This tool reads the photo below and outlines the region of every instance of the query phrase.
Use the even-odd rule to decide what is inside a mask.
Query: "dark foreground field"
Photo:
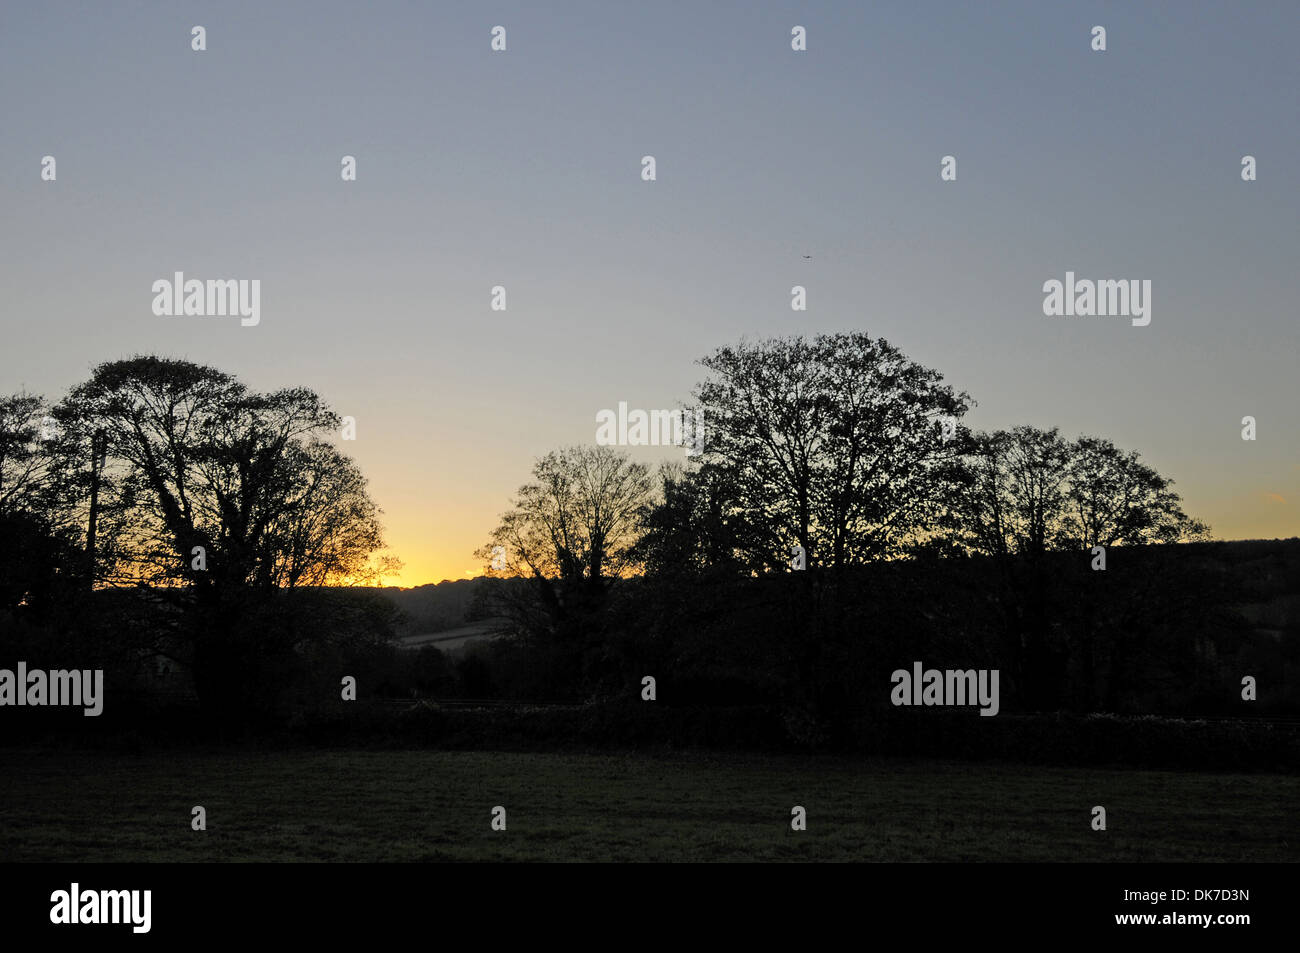
[[[143,755],[0,749],[0,861],[49,861],[831,860],[904,861],[1292,861],[1298,859],[1295,806],[1300,803],[1300,778],[1291,776],[1082,769],[923,761],[692,754],[650,755],[394,751],[169,752]],[[1108,830],[1094,833],[1089,824],[1093,805],[1107,807]],[[507,808],[507,831],[490,830],[490,811],[498,804]],[[807,832],[789,829],[793,805],[808,809]],[[191,807],[206,807],[208,830],[190,830]]]

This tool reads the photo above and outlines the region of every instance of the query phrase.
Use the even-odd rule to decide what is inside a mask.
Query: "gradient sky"
[[[966,422],[982,430],[1026,423],[1109,437],[1175,480],[1187,508],[1223,538],[1300,536],[1300,439],[1295,368],[1300,351],[1300,191],[1297,187],[1300,3],[1150,3],[564,2],[539,3],[44,3],[0,8],[0,276],[4,289],[0,392],[28,389],[56,399],[103,361],[143,352],[185,358],[231,371],[257,390],[306,385],[358,422],[358,440],[343,445],[369,477],[407,586],[478,572],[473,556],[539,455],[561,445],[592,441],[600,408],[673,408],[700,378],[699,356],[746,336],[861,330],[887,339],[979,402]],[[1042,283],[1071,269],[1080,277],[1151,279],[1152,324],[1136,329],[1125,318],[1045,318]],[[235,317],[155,317],[151,284],[180,270],[188,277],[262,279],[262,323],[245,329]],[[640,181],[640,156],[655,155],[659,181]],[[489,289],[507,287],[509,311],[489,310]],[[489,30],[506,26],[509,51],[491,53]],[[939,181],[942,155],[957,157],[958,181]],[[1108,51],[1089,50],[1092,25],[1108,28]],[[790,311],[793,284],[808,287],[808,311]],[[357,156],[358,181],[340,181],[342,155]],[[792,25],[808,28],[808,52],[790,50]],[[1240,158],[1257,157],[1259,181],[1241,181]],[[58,181],[40,181],[40,159],[56,156]],[[207,52],[190,51],[190,28],[207,28]],[[1258,441],[1239,438],[1244,415],[1258,418]],[[641,449],[647,462],[682,452]]]

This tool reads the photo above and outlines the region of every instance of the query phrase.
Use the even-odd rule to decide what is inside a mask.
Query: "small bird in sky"
[[[812,256],[810,255],[803,255],[803,258],[807,260],[811,260]]]

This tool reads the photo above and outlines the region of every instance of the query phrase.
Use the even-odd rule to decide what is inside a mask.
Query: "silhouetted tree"
[[[377,575],[368,559],[382,544],[377,510],[366,495],[365,482],[352,462],[319,438],[339,426],[339,420],[311,390],[295,389],[257,395],[224,372],[183,361],[144,357],[102,365],[55,410],[66,433],[76,439],[100,430],[107,437],[107,470],[131,505],[129,533],[133,546],[121,556],[122,567],[143,582],[192,583],[200,592],[232,586],[270,587],[362,581]],[[206,551],[206,569],[194,568],[193,549],[199,545]]]
[[[537,462],[533,469],[534,481],[520,487],[512,506],[490,537],[490,543],[475,554],[487,563],[489,574],[527,576],[550,584],[558,581],[569,584],[581,581],[598,590],[610,577],[617,577],[632,568],[638,514],[650,497],[652,483],[647,468],[612,448],[577,446],[551,452]]]
[[[640,535],[635,552],[636,559],[650,577],[674,577],[704,573],[734,574],[749,571],[743,553],[760,547],[742,537],[750,528],[735,505],[734,488],[727,483],[728,472],[712,465],[687,469],[678,463],[662,464],[658,472],[659,493],[653,501],[644,506],[640,518]]]
[[[1111,441],[1085,436],[1073,442],[1064,441],[1055,427],[1049,431],[1022,425],[1009,431],[974,435],[965,458],[964,489],[950,500],[961,541],[972,551],[996,555],[1030,555],[1059,550],[1089,551],[1093,546],[1196,541],[1208,537],[1208,527],[1182,512],[1180,497],[1171,490],[1173,483],[1141,461],[1136,453],[1119,450]]]
[[[251,682],[242,666],[254,664],[273,634],[253,631],[249,619],[267,617],[266,601],[278,590],[301,585],[370,581],[392,565],[370,561],[383,542],[376,508],[355,465],[320,438],[341,423],[313,392],[302,388],[256,394],[225,372],[186,361],[140,357],[102,364],[53,411],[62,431],[58,445],[68,500],[80,506],[88,481],[72,476],[94,466],[103,510],[112,517],[100,530],[104,581],[148,585],[186,611],[180,632],[194,639],[195,680],[201,698],[238,699],[240,686]],[[93,448],[97,442],[104,461],[100,468]]]
[[[48,412],[44,401],[38,396],[23,393],[0,398],[0,513],[29,512],[39,506],[39,497],[48,473],[49,454],[41,444],[48,441],[51,435],[41,431],[49,426],[44,421]]]
[[[1208,539],[1209,527],[1187,516],[1181,508],[1181,497],[1171,490],[1173,482],[1142,462],[1136,452],[1119,450],[1110,440],[1084,436],[1071,445],[1069,483],[1062,533],[1069,545],[1083,549],[1102,546],[1201,541]]]
[[[526,592],[510,586],[492,590],[500,601],[494,611],[511,619],[514,634],[546,651],[564,656],[557,668],[580,680],[593,681],[604,651],[601,618],[609,583],[634,569],[639,516],[650,499],[653,485],[646,466],[611,448],[577,446],[551,452],[536,462],[533,481],[519,488],[512,506],[476,556],[486,562],[489,575],[523,576],[534,583]],[[574,687],[556,685],[555,692]]]
[[[750,566],[777,569],[787,565],[793,545],[803,546],[809,567],[854,565],[903,553],[916,540],[935,530],[943,514],[949,471],[960,450],[955,424],[972,404],[969,397],[942,383],[941,375],[910,360],[891,344],[859,332],[773,339],[720,349],[700,362],[712,375],[696,389],[697,413],[702,411],[704,430],[702,461],[728,489],[727,508],[746,525],[737,535]]]
[[[1010,664],[1010,684],[1030,707],[1049,707],[1059,702],[1070,645],[1052,635],[1067,603],[1075,620],[1073,646],[1083,688],[1078,697],[1085,708],[1093,703],[1097,653],[1111,644],[1114,628],[1100,623],[1114,614],[1098,600],[1106,600],[1106,577],[1088,576],[1068,592],[1044,554],[1070,550],[1089,560],[1091,547],[1199,540],[1209,534],[1205,525],[1184,515],[1171,482],[1140,461],[1136,453],[1118,450],[1110,441],[1085,436],[1067,443],[1056,430],[1021,426],[1008,431],[974,435],[965,459],[963,489],[952,497],[951,521],[960,544],[969,550],[998,557],[1004,645]]]
[[[0,398],[0,614],[14,611],[21,605],[32,613],[44,614],[57,603],[72,599],[83,577],[84,563],[76,547],[76,532],[60,522],[51,491],[54,481],[51,446],[56,434],[44,399],[24,393]]]

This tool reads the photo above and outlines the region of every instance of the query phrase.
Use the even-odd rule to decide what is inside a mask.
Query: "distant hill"
[[[477,603],[487,587],[493,584],[517,585],[526,584],[526,580],[491,580],[483,578],[456,580],[445,580],[436,584],[428,584],[412,588],[385,587],[372,589],[391,601],[404,615],[398,634],[403,638],[438,633],[471,625],[480,621],[487,613],[480,611]]]
[[[1242,580],[1249,580],[1249,587],[1244,587],[1242,603],[1248,605],[1247,614],[1257,625],[1289,629],[1297,624],[1300,580],[1300,538],[1283,540],[1241,540],[1182,545],[1168,552],[1175,553],[1209,555]],[[386,597],[404,613],[399,633],[403,638],[444,632],[478,623],[489,613],[477,610],[476,603],[486,587],[494,582],[510,585],[527,585],[526,579],[491,580],[481,578],[452,580],[410,588],[386,587],[371,589]]]

